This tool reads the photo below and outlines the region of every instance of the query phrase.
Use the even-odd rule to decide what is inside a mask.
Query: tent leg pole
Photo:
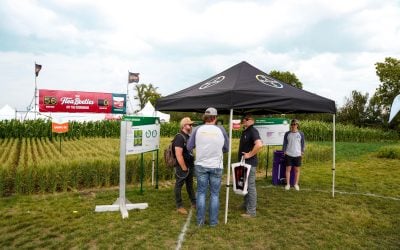
[[[266,168],[266,180],[268,176],[268,172],[269,160],[269,144],[267,147],[267,154],[266,161],[267,159]]]
[[[333,114],[333,151],[332,168],[332,195],[333,199],[335,195],[335,160],[336,154],[335,131],[335,114]]]
[[[229,131],[229,144],[228,163],[227,169],[226,194],[225,215],[224,219],[224,223],[227,224],[228,207],[229,203],[229,195],[230,177],[231,158],[232,146],[232,123],[233,113],[233,109],[231,109],[230,112]]]

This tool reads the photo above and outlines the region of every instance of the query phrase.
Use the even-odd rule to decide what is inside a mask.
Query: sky
[[[131,97],[135,94],[132,84],[127,85],[128,71],[140,74],[140,84],[154,84],[163,97],[202,81],[242,61],[246,61],[266,73],[275,70],[293,72],[303,84],[303,89],[333,100],[340,108],[351,95],[351,91],[356,90],[371,97],[380,83],[375,70],[375,63],[384,61],[386,57],[400,58],[400,0],[302,0],[233,0],[229,1],[209,0],[125,0],[0,0],[0,108],[7,104],[18,110],[26,110],[33,99],[35,87],[34,62],[43,66],[36,80],[38,89],[66,90],[113,93],[129,93]],[[133,100],[133,106],[138,109],[137,104]]]

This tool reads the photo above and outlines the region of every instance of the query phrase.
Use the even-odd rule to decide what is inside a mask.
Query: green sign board
[[[129,116],[125,116],[122,118],[122,122],[126,122],[126,154],[137,154],[154,150],[159,149],[160,141],[160,121],[158,117],[149,117]]]
[[[255,121],[254,127],[258,130],[261,138],[263,142],[263,145],[282,145],[283,143],[283,139],[284,135],[289,129],[289,120],[284,118],[257,118]]]
[[[255,121],[255,125],[271,125],[288,124],[289,122],[289,120],[285,118],[257,118]]]

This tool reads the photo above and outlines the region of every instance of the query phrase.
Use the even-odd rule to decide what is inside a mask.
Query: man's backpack
[[[180,133],[177,133],[174,138],[168,146],[164,151],[164,158],[165,164],[167,168],[173,168],[178,165],[177,160],[175,155],[174,150],[173,144],[176,138],[176,136],[180,135],[184,138],[185,144],[186,142],[186,137]]]

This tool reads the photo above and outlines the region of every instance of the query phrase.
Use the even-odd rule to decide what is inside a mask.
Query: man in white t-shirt
[[[218,223],[219,201],[219,195],[223,170],[223,154],[229,151],[228,141],[228,137],[225,130],[222,126],[216,125],[217,117],[217,109],[210,107],[205,112],[203,116],[204,124],[194,128],[192,134],[189,139],[187,145],[187,149],[190,151],[195,148],[196,153],[195,162],[195,169],[197,181],[197,194],[196,198],[197,220],[198,227],[205,224],[206,204],[206,198],[208,187],[210,185],[210,198],[209,207],[210,205],[209,222],[210,226],[216,226]]]

